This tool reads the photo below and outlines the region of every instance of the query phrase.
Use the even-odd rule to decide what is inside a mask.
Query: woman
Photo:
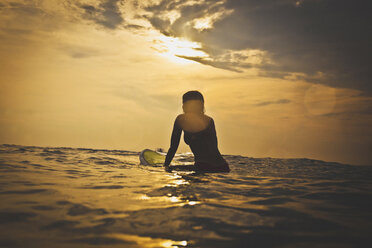
[[[183,114],[178,115],[174,123],[171,139],[171,144],[166,157],[164,165],[167,171],[171,170],[174,166],[169,166],[176,152],[179,145],[180,137],[183,130],[184,134],[184,142],[189,145],[194,155],[195,163],[192,170],[210,172],[229,172],[230,170],[228,165],[218,150],[216,132],[214,122],[212,118],[204,114],[204,99],[202,94],[198,91],[189,91],[183,95]]]

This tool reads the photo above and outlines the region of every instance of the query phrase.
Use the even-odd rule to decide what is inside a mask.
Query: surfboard
[[[167,153],[157,150],[156,151],[149,149],[145,149],[139,154],[140,164],[142,165],[159,166],[163,166],[166,156]],[[182,154],[177,154],[173,157],[171,165],[176,166],[193,165],[193,160],[192,156],[190,159],[190,153],[180,153]]]
[[[140,153],[139,157],[141,166],[142,165],[155,165],[162,166],[164,163],[166,155],[166,153],[155,151],[149,149],[145,149]]]

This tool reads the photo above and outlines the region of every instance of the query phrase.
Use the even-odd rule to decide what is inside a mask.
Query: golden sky
[[[345,31],[358,32],[342,23],[335,30],[333,22],[321,24],[312,19],[316,10],[326,15],[318,1],[251,1],[195,1],[191,0],[163,1],[78,0],[74,1],[40,0],[4,0],[0,4],[0,143],[28,145],[83,147],[141,151],[145,148],[168,147],[174,118],[182,111],[181,100],[182,94],[189,90],[199,90],[204,94],[207,114],[214,118],[221,153],[260,157],[303,157],[356,164],[372,164],[371,93],[363,39],[339,39]],[[188,151],[187,145],[181,144],[179,152]],[[343,13],[343,9],[336,8],[332,11]]]

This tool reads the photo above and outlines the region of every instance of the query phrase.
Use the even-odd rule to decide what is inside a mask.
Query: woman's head
[[[204,113],[205,109],[204,108],[204,98],[202,94],[198,91],[187,91],[183,96],[183,109],[185,113],[189,112],[198,113]]]

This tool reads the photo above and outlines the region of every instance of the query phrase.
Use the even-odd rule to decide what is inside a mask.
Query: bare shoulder
[[[208,122],[209,124],[209,122],[213,122],[214,121],[213,118],[207,115],[204,115],[206,119]]]
[[[184,120],[184,114],[180,114],[176,117],[175,122],[176,123],[179,125],[181,125],[181,124]]]
[[[180,114],[176,117],[176,121],[180,121],[184,119],[184,114]]]

